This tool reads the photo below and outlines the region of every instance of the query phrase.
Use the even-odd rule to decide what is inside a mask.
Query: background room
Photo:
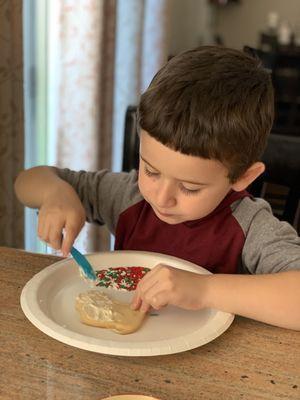
[[[117,171],[136,166],[136,138],[134,112],[139,96],[143,92],[158,69],[171,57],[186,49],[205,44],[218,44],[241,49],[246,47],[263,61],[272,74],[276,96],[276,118],[265,157],[267,172],[252,189],[254,194],[266,197],[271,204],[275,214],[291,223],[299,230],[299,169],[300,29],[300,10],[298,0],[275,1],[267,0],[214,1],[202,0],[81,0],[77,1],[57,0],[17,0],[0,2],[0,116],[1,120],[0,141],[0,245],[27,249],[31,251],[46,252],[51,250],[37,239],[36,231],[37,217],[35,210],[24,209],[15,198],[13,184],[15,177],[22,169],[42,164],[88,170],[107,168]],[[84,229],[77,241],[78,248],[87,252],[109,249],[112,240],[106,229],[88,225]]]

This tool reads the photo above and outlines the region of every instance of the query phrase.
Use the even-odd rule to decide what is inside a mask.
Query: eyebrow
[[[185,183],[195,184],[196,185],[207,186],[208,184],[209,183],[204,183],[192,181],[188,180],[180,179],[175,179]],[[159,170],[150,163],[140,154],[140,158],[147,164],[152,168],[157,171],[160,172]]]

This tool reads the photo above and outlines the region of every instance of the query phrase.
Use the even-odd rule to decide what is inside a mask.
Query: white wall
[[[176,54],[187,49],[205,44],[211,43],[211,17],[212,19],[211,11],[212,9],[209,5],[207,0],[170,0],[170,33],[169,54],[175,55]]]
[[[234,4],[224,7],[219,7],[211,6],[208,0],[170,0],[170,33],[169,54],[175,54],[186,49],[204,44],[208,44],[212,43],[212,33],[214,32],[222,35],[227,46],[241,49],[246,44],[254,47],[258,44],[259,32],[265,29],[268,11],[277,11],[281,19],[288,20],[298,36],[300,37],[300,0],[240,0],[240,4]]]
[[[265,29],[266,23],[266,18],[269,11],[277,11],[281,19],[288,20],[298,36],[300,36],[300,0],[241,0],[240,4],[227,6],[222,8],[218,7],[216,13],[216,31],[223,36],[226,46],[232,47],[240,49],[246,44],[254,47],[258,45],[259,32]]]

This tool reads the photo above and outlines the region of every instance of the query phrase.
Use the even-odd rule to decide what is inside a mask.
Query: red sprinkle
[[[97,277],[97,281],[96,285],[99,286],[109,287],[113,287],[117,289],[122,290],[132,291],[136,289],[137,285],[146,273],[151,270],[148,268],[137,266],[131,267],[117,267],[100,270],[96,272]]]

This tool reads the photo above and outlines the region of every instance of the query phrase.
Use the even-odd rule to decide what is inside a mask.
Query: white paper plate
[[[230,325],[234,319],[234,315],[211,309],[196,311],[188,311],[169,306],[155,313],[159,315],[148,317],[143,325],[137,332],[127,335],[120,335],[109,330],[88,326],[81,323],[75,307],[75,299],[78,294],[90,289],[88,284],[80,277],[78,268],[73,259],[65,259],[49,266],[34,276],[24,287],[21,294],[21,307],[27,318],[39,329],[51,337],[69,345],[90,351],[108,354],[127,356],[149,356],[169,354],[181,352],[206,344],[222,334]],[[115,251],[90,254],[87,257],[95,270],[109,267],[132,266],[140,266],[152,268],[159,263],[164,263],[185,270],[202,274],[209,274],[210,272],[192,263],[176,258],[157,253],[133,251]],[[130,301],[134,292],[127,292],[111,289],[101,288],[116,299]]]

